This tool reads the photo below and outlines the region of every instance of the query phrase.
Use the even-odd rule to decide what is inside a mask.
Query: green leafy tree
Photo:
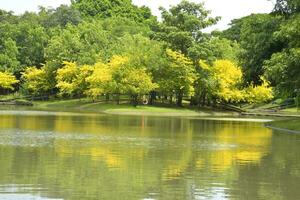
[[[197,44],[190,48],[189,47],[189,52],[188,54],[191,59],[196,63],[200,60],[205,60],[210,63],[218,59],[222,59],[233,60],[237,61],[238,60],[238,56],[241,50],[239,45],[237,42],[226,39],[226,38],[213,37],[203,42]]]
[[[0,70],[3,71],[17,72],[21,70],[20,67],[20,63],[17,58],[18,56],[18,49],[16,45],[16,42],[14,41],[10,38],[9,38],[5,40],[2,49],[0,46]]]
[[[164,41],[168,43],[170,48],[176,51],[179,51],[187,56],[188,50],[195,42],[203,41],[204,35],[201,31],[205,28],[216,23],[219,19],[219,17],[214,18],[209,16],[210,12],[203,7],[205,6],[201,3],[198,4],[184,0],[177,5],[172,7],[168,10],[161,8],[160,9],[162,13],[162,22],[157,26],[153,28],[154,32],[153,38]]]
[[[51,9],[49,9],[42,7],[40,7],[39,15],[42,23],[46,28],[57,27],[57,26],[64,27],[69,24],[74,25],[78,25],[81,21],[82,23],[82,18],[80,12],[72,7],[66,5],[62,5],[55,9],[49,8]]]
[[[49,44],[45,51],[46,61],[50,63],[57,68],[61,66],[64,61],[75,62],[81,65],[85,64],[92,65],[98,61],[100,51],[107,48],[108,42],[108,36],[99,23],[95,21],[96,22],[84,22],[76,26],[69,25],[64,29],[57,35],[55,35],[50,39]]]
[[[169,49],[166,51],[167,57],[167,65],[163,67],[160,71],[161,75],[157,81],[159,87],[159,91],[164,94],[170,96],[176,95],[177,100],[177,105],[182,106],[183,95],[193,95],[194,90],[193,85],[195,78],[195,70],[191,60],[186,57],[182,54]]]
[[[72,5],[74,8],[79,10],[84,16],[93,17],[103,18],[114,17],[116,16],[128,18],[136,21],[143,22],[141,21],[151,20],[154,18],[151,13],[150,9],[146,7],[140,7],[140,8],[134,5],[133,5],[131,0],[112,0],[108,1],[98,0],[72,0]]]
[[[263,65],[264,61],[270,59],[273,53],[278,51],[283,48],[281,43],[276,41],[273,35],[273,33],[279,29],[280,24],[281,20],[280,17],[276,17],[266,14],[258,14],[254,15],[251,15],[245,18],[244,18],[241,29],[240,38],[240,45],[242,50],[239,56],[240,60],[240,64],[242,65],[246,83],[254,82],[254,84],[259,84],[261,80],[260,81],[260,76],[264,74]]]

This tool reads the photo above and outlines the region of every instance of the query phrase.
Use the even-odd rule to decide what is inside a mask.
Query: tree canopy
[[[272,99],[273,96],[277,97],[294,98],[299,88],[300,35],[299,0],[277,0],[274,11],[269,14],[254,14],[238,19],[233,20],[229,29],[205,34],[204,29],[217,23],[220,18],[212,16],[203,3],[196,3],[184,0],[168,9],[161,8],[161,21],[154,17],[149,8],[135,6],[131,0],[73,0],[70,6],[62,5],[55,9],[40,7],[39,12],[26,12],[18,16],[11,12],[0,10],[0,70],[7,85],[2,84],[0,92],[15,89],[27,94],[38,95],[56,95],[60,97],[87,97],[95,100],[103,96],[116,98],[122,94],[130,96],[133,103],[150,95],[151,100],[167,100],[171,103],[175,101],[179,107],[188,99],[192,104],[205,106],[222,102],[231,103],[248,102],[253,103]]]

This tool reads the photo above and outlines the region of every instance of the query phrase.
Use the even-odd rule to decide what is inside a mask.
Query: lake
[[[266,128],[262,122],[251,119],[241,119],[219,118],[130,116],[77,113],[25,111],[7,111],[0,111],[0,200],[46,200],[123,199],[151,200],[158,199],[166,200],[183,199],[190,199],[194,200],[211,199],[223,200],[228,199],[296,199],[300,197],[300,135],[274,131]]]

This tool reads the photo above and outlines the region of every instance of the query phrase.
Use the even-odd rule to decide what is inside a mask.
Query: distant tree
[[[134,20],[140,22],[144,22],[148,20],[155,20],[155,19],[152,15],[150,9],[144,6],[145,7],[140,7],[140,8],[134,5],[133,5],[131,0],[112,0],[108,1],[98,0],[72,0],[72,5],[73,7],[81,12],[83,16],[91,17],[106,18],[119,16],[117,17],[123,17]]]
[[[79,11],[70,6],[64,5],[60,5],[57,9],[41,7],[39,9],[39,17],[44,27],[48,28],[60,26],[60,27],[64,27],[69,24],[74,25],[78,25],[82,20],[81,15]]]
[[[177,5],[172,7],[168,10],[161,8],[160,9],[162,13],[162,23],[155,27],[153,27],[154,33],[152,37],[155,39],[160,40],[167,42],[172,50],[179,51],[187,56],[188,50],[195,42],[199,42],[203,40],[204,34],[200,31],[205,28],[216,23],[219,19],[219,17],[214,18],[209,16],[210,12],[203,7],[205,6],[201,3],[198,4],[184,0]]]
[[[290,14],[298,12],[300,12],[300,4],[299,0],[276,0],[275,8],[275,12],[278,12],[282,14]]]

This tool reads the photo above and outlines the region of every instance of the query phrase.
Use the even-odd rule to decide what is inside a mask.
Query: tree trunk
[[[149,103],[150,105],[154,105],[154,102],[156,98],[156,93],[157,92],[154,91],[150,92],[150,99]]]
[[[134,94],[133,96],[132,94],[132,105],[135,107],[137,107],[138,103],[138,95]]]
[[[170,95],[170,97],[169,101],[172,106],[173,103],[173,95]]]
[[[182,107],[182,103],[183,97],[182,91],[180,91],[177,96],[177,106]]]
[[[116,97],[117,105],[121,104],[120,103],[120,94],[117,94]]]

